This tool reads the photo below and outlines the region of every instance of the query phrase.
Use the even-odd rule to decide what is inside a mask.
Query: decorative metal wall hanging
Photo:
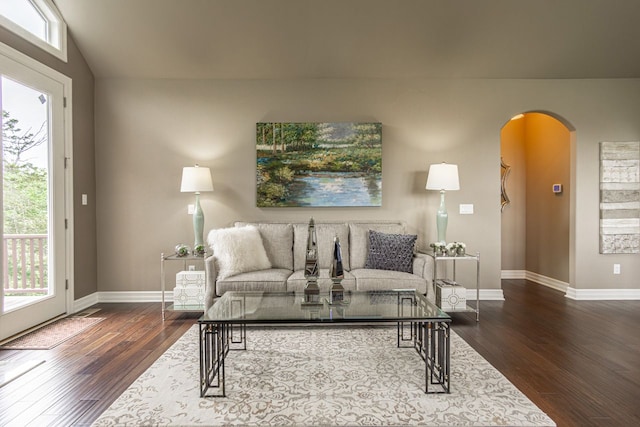
[[[504,210],[505,206],[509,204],[510,200],[507,194],[506,189],[506,183],[511,167],[505,163],[502,157],[501,158],[501,212]]]

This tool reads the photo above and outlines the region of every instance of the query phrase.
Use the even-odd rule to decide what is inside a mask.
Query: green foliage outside
[[[376,123],[258,123],[256,128],[257,162],[257,192],[258,206],[263,207],[284,206],[288,195],[287,188],[298,174],[306,174],[314,172],[357,173],[365,175],[378,174],[382,172],[381,152],[381,123]]]
[[[9,112],[2,110],[3,183],[3,229],[4,235],[15,234],[47,234],[47,220],[48,177],[47,169],[36,166],[25,158],[28,151],[42,144],[47,141],[44,125],[35,133],[30,130],[22,130],[17,119],[12,119]],[[8,262],[7,268],[9,276],[12,277],[15,269],[20,282],[22,278],[22,269],[19,265],[23,262],[30,263],[29,259],[21,260],[21,249],[12,254],[12,246],[8,246],[6,255]],[[27,265],[25,278],[28,282],[33,274],[39,275],[39,266]],[[39,286],[46,288],[46,264],[42,267],[43,277],[36,277],[38,281],[43,283]],[[27,248],[25,257],[29,258],[29,248]],[[46,254],[46,244],[42,251]],[[4,295],[12,295],[9,291]]]
[[[47,234],[47,175],[46,171],[28,163],[20,165],[4,164],[4,178],[4,234]]]

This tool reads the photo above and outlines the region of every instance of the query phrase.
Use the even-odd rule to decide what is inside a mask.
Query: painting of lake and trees
[[[280,123],[257,123],[256,129],[257,177],[257,207],[339,207],[382,206],[382,123]]]

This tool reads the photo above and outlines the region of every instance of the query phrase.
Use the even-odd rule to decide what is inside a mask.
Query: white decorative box
[[[205,271],[181,271],[176,274],[176,287],[205,287]]]
[[[457,283],[450,280],[445,279],[436,281],[436,305],[444,311],[451,310],[458,310],[466,308],[466,289]]]
[[[176,274],[176,286],[173,291],[174,308],[178,309],[204,305],[205,285],[205,275],[204,271],[183,271]]]

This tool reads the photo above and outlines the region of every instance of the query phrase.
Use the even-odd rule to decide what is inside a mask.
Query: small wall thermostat
[[[562,184],[553,184],[553,185],[552,189],[553,193],[562,193]]]

